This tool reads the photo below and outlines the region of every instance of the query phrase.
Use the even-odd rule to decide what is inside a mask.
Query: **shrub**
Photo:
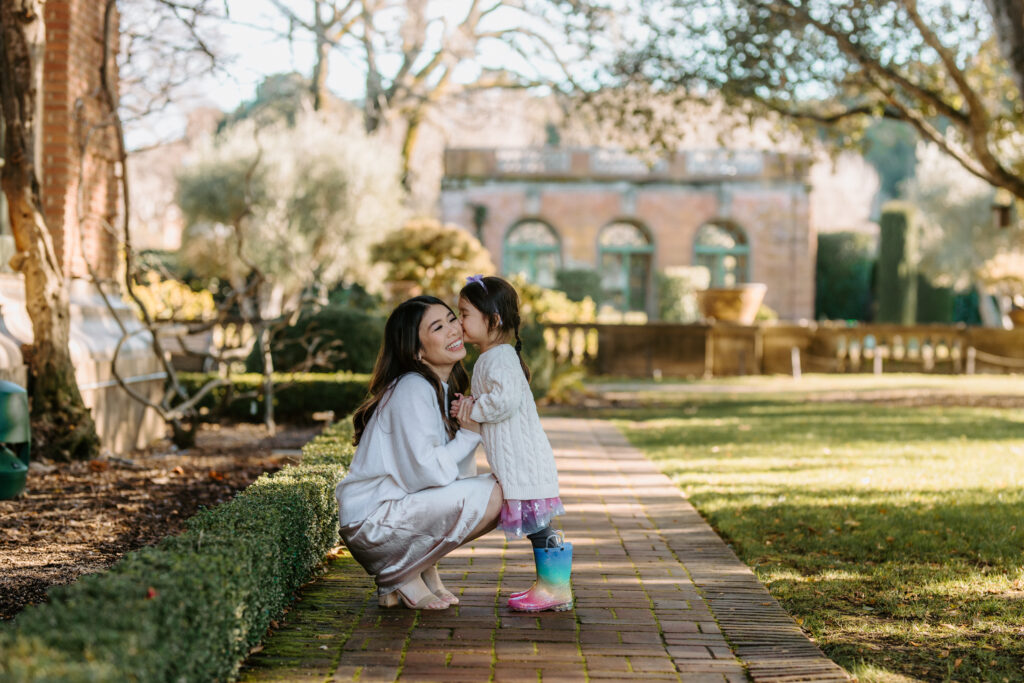
[[[433,295],[449,302],[465,283],[466,275],[494,273],[494,268],[489,254],[474,236],[455,225],[444,225],[433,219],[421,218],[408,221],[401,229],[388,235],[372,248],[370,257],[373,262],[386,265],[387,270],[386,281],[392,284],[392,297],[395,304],[408,297],[421,294]]]
[[[955,293],[948,287],[934,285],[923,275],[919,274],[917,289],[917,304],[916,323],[921,324],[937,323],[946,324],[953,322]]]
[[[317,311],[302,315],[296,324],[279,330],[272,338],[272,354],[275,372],[291,372],[304,371],[322,373],[340,372],[371,373],[379,350],[382,346],[385,320],[381,316],[342,305],[329,305]],[[259,348],[255,348],[246,361],[246,371],[258,373],[262,372],[263,364]],[[314,359],[312,367],[304,367],[308,357]]]
[[[230,680],[244,658],[290,601],[292,592],[312,576],[327,551],[337,543],[337,506],[332,492],[352,459],[351,425],[349,420],[330,427],[304,449],[303,464],[260,478],[232,501],[200,513],[187,522],[187,532],[128,554],[107,572],[82,577],[77,583],[51,589],[49,603],[28,608],[10,625],[0,630],[0,681],[128,681]]]
[[[876,280],[877,322],[911,325],[916,322],[917,307],[920,224],[917,210],[911,205],[901,202],[888,202],[883,208],[880,224],[880,239]]]
[[[657,283],[659,319],[668,322],[693,323],[701,319],[697,296],[698,290],[706,289],[710,283],[710,271],[705,266],[680,266],[668,268],[657,274]]]
[[[556,282],[555,289],[563,291],[568,299],[574,302],[581,302],[588,298],[595,302],[600,301],[603,295],[600,273],[592,269],[561,269],[556,272],[555,276]]]
[[[276,419],[283,421],[309,421],[314,412],[330,410],[337,415],[345,415],[353,411],[366,396],[369,380],[367,375],[348,373],[309,373],[275,374],[274,406]],[[261,421],[263,413],[262,376],[257,374],[232,375],[232,385],[217,387],[205,397],[200,406],[214,411],[223,416],[242,421]],[[217,375],[209,373],[179,373],[179,380],[191,394]],[[236,398],[241,394],[250,394],[256,394],[246,398]]]
[[[817,248],[815,315],[816,319],[843,320],[871,320],[871,282],[875,248],[874,240],[870,235],[852,232],[820,233]]]

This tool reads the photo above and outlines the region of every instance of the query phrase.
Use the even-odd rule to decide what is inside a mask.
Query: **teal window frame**
[[[749,281],[750,247],[746,233],[737,225],[731,222],[708,221],[699,228],[694,239],[694,265],[709,267],[710,279],[709,288],[719,288],[733,286],[726,283],[727,276],[730,270],[734,270],[735,281],[732,285],[738,285]],[[728,232],[736,239],[737,244],[732,247],[713,246],[700,244],[699,240],[701,231],[708,226],[715,226]],[[725,264],[725,259],[729,256],[735,257],[738,265],[733,269],[728,269]]]
[[[619,311],[646,311],[652,271],[655,246],[649,232],[642,226],[632,221],[623,220],[610,223],[604,226],[598,234],[598,266],[603,277],[605,273],[605,254],[621,255],[622,259],[619,265],[619,279],[622,283],[621,288],[608,289],[603,287],[605,298],[604,303],[608,303],[609,296],[616,298],[621,295],[620,303],[614,305]],[[605,231],[617,225],[628,225],[637,230],[647,242],[644,246],[609,246],[601,244],[601,238]],[[643,278],[641,304],[633,307],[634,296],[633,277],[634,267],[641,259],[645,261]]]
[[[525,276],[530,283],[539,284],[553,288],[557,271],[561,268],[562,263],[561,250],[561,240],[557,231],[548,222],[535,218],[521,219],[515,223],[507,230],[503,241],[502,258],[502,274],[507,276],[522,272],[523,269],[512,270],[512,262],[526,263]],[[537,224],[546,228],[550,235],[554,238],[555,244],[542,244],[530,242],[522,244],[510,244],[509,240],[516,230],[527,224]],[[554,268],[551,274],[551,281],[545,284],[540,281],[539,274],[540,270],[538,263],[539,257],[554,255]]]

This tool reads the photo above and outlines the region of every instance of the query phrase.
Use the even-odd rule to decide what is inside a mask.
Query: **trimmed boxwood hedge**
[[[343,372],[339,373],[275,373],[274,409],[276,420],[286,422],[310,421],[314,412],[331,410],[338,416],[351,414],[366,397],[370,375]],[[259,422],[263,420],[262,374],[246,374],[232,375],[232,386],[219,386],[205,396],[199,405],[214,411],[221,411],[221,415],[234,420]],[[179,380],[190,394],[218,375],[212,373],[179,373]],[[229,396],[258,391],[257,397],[238,400]]]
[[[283,611],[295,590],[312,577],[327,551],[337,543],[337,507],[333,493],[353,456],[351,421],[347,420],[332,425],[304,448],[302,464],[262,477],[231,501],[203,511],[188,521],[185,533],[130,553],[104,573],[85,576],[72,585],[52,588],[49,603],[27,608],[10,624],[0,627],[0,681],[212,681],[232,679],[251,648],[263,637],[272,619]]]

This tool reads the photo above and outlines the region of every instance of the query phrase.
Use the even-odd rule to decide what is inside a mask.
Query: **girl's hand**
[[[470,397],[464,397],[460,400],[458,412],[456,416],[460,424],[460,427],[479,434],[480,432],[480,424],[471,418],[471,412],[475,401]]]
[[[456,397],[452,402],[450,412],[451,417],[456,418],[458,417],[459,408],[465,397],[459,393],[455,393],[454,396]]]

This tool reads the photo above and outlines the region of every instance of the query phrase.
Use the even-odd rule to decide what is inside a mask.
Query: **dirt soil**
[[[48,586],[70,583],[82,574],[100,571],[115,563],[125,553],[182,531],[184,522],[202,507],[209,507],[230,499],[264,472],[272,472],[297,459],[298,449],[317,434],[320,427],[283,427],[271,438],[261,425],[204,425],[197,437],[197,447],[177,452],[168,442],[124,459],[112,458],[72,463],[33,462],[25,491],[17,499],[0,501],[0,621],[10,619],[26,606],[45,601]]]

